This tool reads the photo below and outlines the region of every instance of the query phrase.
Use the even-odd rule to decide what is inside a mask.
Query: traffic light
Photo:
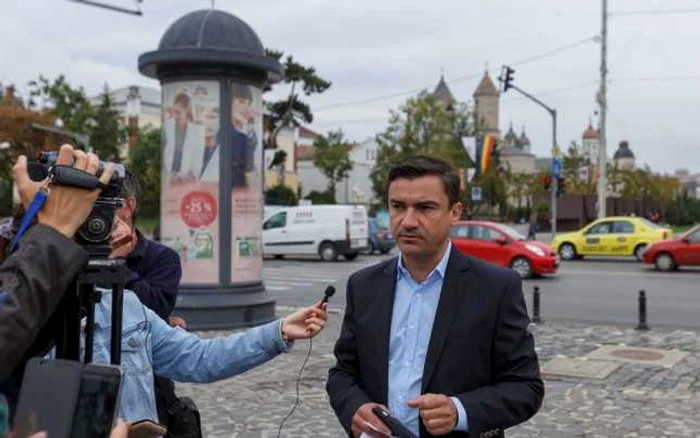
[[[561,176],[558,180],[557,192],[557,196],[560,197],[564,195],[565,195],[566,190],[565,179]]]
[[[549,191],[551,187],[552,179],[552,177],[548,175],[543,178],[543,183],[544,189],[545,191]]]
[[[504,66],[505,70],[505,73],[503,78],[504,88],[504,92],[507,92],[512,86],[514,70],[510,67],[506,66]]]

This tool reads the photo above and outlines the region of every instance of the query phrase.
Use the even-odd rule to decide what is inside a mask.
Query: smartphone
[[[155,438],[159,436],[165,436],[168,430],[162,425],[154,422],[150,420],[140,420],[129,425],[128,438]]]
[[[375,406],[372,411],[391,431],[393,436],[400,438],[419,438],[409,430],[387,411],[379,406]]]
[[[84,364],[76,406],[74,412],[70,438],[108,438],[114,425],[121,389],[121,372],[120,367],[112,365],[90,364]]]
[[[28,436],[39,431],[45,431],[51,437],[71,437],[71,425],[79,393],[84,365],[80,362],[64,360],[52,360],[36,357],[29,360],[26,364],[16,411],[14,418],[14,426],[19,436]]]

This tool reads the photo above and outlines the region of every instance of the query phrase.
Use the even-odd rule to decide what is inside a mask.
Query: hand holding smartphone
[[[141,420],[136,422],[129,425],[128,438],[155,438],[159,436],[165,436],[168,430],[163,426],[150,420]]]
[[[394,417],[390,413],[380,406],[375,406],[372,410],[372,412],[391,430],[392,436],[399,438],[419,438],[409,430]]]

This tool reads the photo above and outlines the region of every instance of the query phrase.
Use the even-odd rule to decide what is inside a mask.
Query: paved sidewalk
[[[626,327],[546,323],[540,326],[533,326],[543,371],[552,370],[552,360],[566,368],[574,358],[586,358],[572,361],[574,372],[601,371],[611,373],[605,378],[587,378],[545,374],[547,395],[541,411],[530,421],[507,431],[508,437],[700,437],[700,340],[698,333],[686,331],[662,331],[638,332]],[[177,395],[193,397],[202,412],[205,434],[207,438],[239,437],[276,437],[280,423],[294,404],[296,380],[301,365],[308,350],[308,342],[299,342],[293,351],[239,377],[208,385],[178,384]],[[288,419],[282,432],[283,437],[343,437],[343,432],[328,403],[325,387],[327,371],[333,362],[332,347],[340,328],[341,315],[331,315],[327,330],[314,340],[312,353],[302,377],[300,387],[301,401],[292,417]],[[600,347],[606,347],[614,354],[601,361],[597,359]],[[634,350],[630,347],[658,348],[664,351]],[[204,333],[208,337],[215,333]]]

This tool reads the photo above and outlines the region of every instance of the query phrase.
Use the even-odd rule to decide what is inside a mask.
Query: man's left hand
[[[418,408],[423,422],[428,432],[432,435],[444,435],[453,431],[457,424],[457,410],[450,398],[444,395],[434,394],[425,394],[407,402],[408,407],[413,408]]]
[[[133,229],[123,220],[116,216],[115,217],[115,225],[111,237],[111,243],[112,251],[109,257],[110,259],[119,258],[126,258],[134,249]]]
[[[290,315],[285,318],[282,323],[282,330],[284,335],[291,341],[299,339],[305,339],[313,337],[320,333],[324,327],[327,319],[327,304],[319,302],[312,307],[301,309]]]

